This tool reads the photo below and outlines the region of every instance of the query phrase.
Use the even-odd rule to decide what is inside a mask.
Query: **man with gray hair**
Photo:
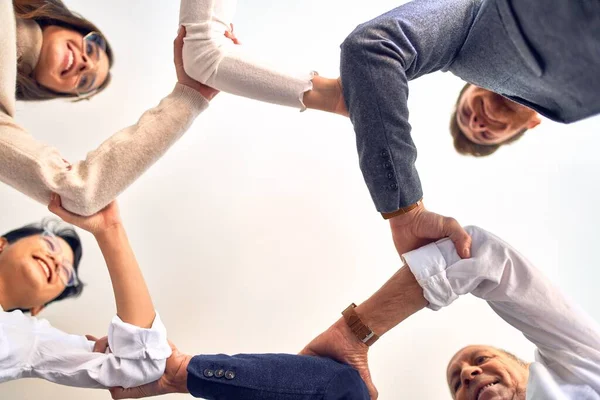
[[[600,327],[543,276],[531,263],[504,241],[480,228],[467,226],[466,230],[472,237],[472,258],[461,260],[450,240],[444,239],[404,254],[405,265],[378,291],[366,301],[357,307],[353,304],[342,313],[344,317],[315,339],[303,350],[303,354],[325,356],[353,365],[360,373],[369,388],[372,399],[378,396],[371,379],[367,359],[368,349],[379,337],[413,314],[425,307],[435,310],[448,306],[461,295],[470,293],[486,301],[501,318],[523,333],[536,346],[534,363],[528,364],[508,352],[489,346],[469,346],[454,354],[447,367],[447,381],[453,400],[527,399],[552,400],[557,399],[600,400]]]

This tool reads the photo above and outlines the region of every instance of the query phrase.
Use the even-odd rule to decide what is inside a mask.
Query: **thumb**
[[[51,194],[51,200],[48,206],[48,210],[59,217],[64,221],[71,224],[76,225],[81,222],[82,218],[81,216],[72,213],[63,208],[61,199],[58,194]]]
[[[174,42],[174,61],[175,65],[183,65],[183,61],[182,54],[184,42],[184,38],[186,35],[186,29],[184,26],[180,26],[179,31],[178,29],[178,34]]]
[[[371,400],[376,400],[378,397],[378,391],[373,383],[369,369],[367,368],[368,369],[363,369],[359,370],[359,373],[361,377],[365,383],[367,387]]]
[[[51,196],[51,200],[48,206],[48,210],[50,211],[59,217],[64,220],[72,215],[62,207],[61,197],[57,194],[53,193]]]
[[[455,219],[451,218],[446,218],[445,234],[451,239],[455,246],[457,251],[461,258],[470,258],[471,254],[470,255],[471,244],[472,240],[470,236],[465,230]]]
[[[311,356],[315,357],[319,355],[307,347],[305,347],[302,351],[297,354],[307,356]]]
[[[107,349],[111,350],[109,348],[109,346],[108,337],[104,337],[102,338],[97,340],[94,347],[94,352],[101,353],[106,353]]]

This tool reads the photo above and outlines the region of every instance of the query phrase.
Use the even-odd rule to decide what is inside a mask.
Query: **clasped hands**
[[[471,238],[455,219],[439,215],[429,211],[422,205],[403,215],[395,217],[389,220],[395,246],[400,255],[438,239],[448,237],[453,241],[459,255],[463,258],[470,257]],[[372,400],[378,399],[378,393],[371,376],[368,363],[368,353],[369,347],[360,341],[352,332],[344,320],[340,319],[309,343],[300,353],[301,355],[327,357],[347,364],[356,369],[367,386]],[[140,398],[161,395],[171,393],[188,393],[187,386],[187,367],[192,357],[182,353],[170,342],[173,353],[167,361],[164,375],[157,381],[140,387],[128,389],[118,388],[110,389],[113,399]],[[106,338],[97,340],[91,336],[87,339],[96,341],[94,351],[103,352],[107,351],[108,345]]]
[[[470,258],[471,237],[454,218],[446,217],[427,211],[422,203],[418,207],[405,214],[391,218],[389,222],[395,247],[400,256],[403,254],[439,239],[447,237],[452,240],[461,258]],[[340,319],[306,346],[300,354],[316,356],[328,357],[350,365],[357,370],[367,386],[372,400],[378,399],[378,393],[371,376],[368,363],[368,353],[369,347],[360,341],[352,332],[343,319]],[[381,336],[381,331],[376,333]]]

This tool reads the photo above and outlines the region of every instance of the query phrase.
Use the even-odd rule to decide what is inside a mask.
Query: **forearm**
[[[367,300],[361,304],[355,310],[365,324],[371,328],[377,335],[381,336],[416,312],[422,309],[428,304],[423,295],[423,291],[410,270],[407,266],[403,266],[380,289]]]
[[[96,239],[104,257],[111,278],[117,310],[117,314],[122,321],[143,328],[150,328],[155,318],[155,310],[146,284],[122,224],[117,224],[95,234]]]
[[[116,133],[87,155],[86,159],[69,165],[57,149],[38,141],[11,118],[0,114],[0,180],[45,205],[50,201],[51,192],[60,195],[63,207],[76,214],[88,216],[97,212],[107,205],[140,176],[170,148],[186,131],[199,113],[208,106],[207,100],[194,90],[179,83],[171,94],[161,101],[159,105],[143,114],[137,123]]]
[[[413,52],[405,51],[394,42],[404,40],[402,32],[395,32],[399,37],[387,37],[380,34],[383,30],[383,22],[376,20],[360,26],[351,33],[341,46],[341,63],[340,67],[343,93],[356,136],[360,167],[376,208],[380,213],[391,213],[415,203],[423,197],[420,180],[415,166],[417,151],[411,136],[411,127],[408,120],[408,77],[405,69],[417,55]]]
[[[348,115],[342,92],[341,81],[340,79],[333,79],[325,78],[317,75],[312,80],[313,86],[312,90],[306,91],[303,97],[303,102],[307,108],[339,114],[347,117]]]

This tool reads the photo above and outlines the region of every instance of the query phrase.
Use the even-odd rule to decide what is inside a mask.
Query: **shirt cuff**
[[[117,316],[113,317],[112,321],[109,327],[108,334],[109,346],[112,352],[116,357],[124,359],[142,359],[149,358],[153,360],[161,360],[166,359],[171,355],[172,351],[167,340],[167,333],[166,328],[162,322],[158,313],[157,314],[150,329],[141,328],[124,322]]]
[[[447,265],[445,260],[436,243],[431,243],[418,249],[405,254],[402,257],[405,262],[408,266],[419,284],[422,288],[425,299],[429,302],[428,308],[436,311],[450,304],[459,297],[453,290],[447,277],[446,272]]]

